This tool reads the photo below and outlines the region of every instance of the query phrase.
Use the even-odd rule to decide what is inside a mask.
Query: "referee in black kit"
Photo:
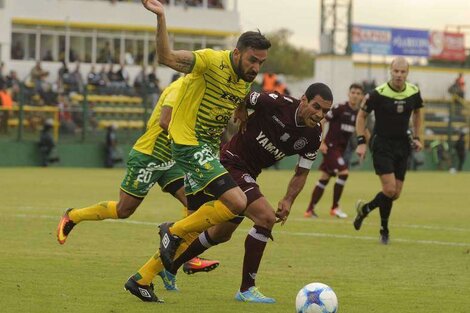
[[[409,70],[409,64],[404,58],[398,57],[393,60],[390,67],[391,80],[377,87],[366,96],[362,104],[356,120],[356,128],[358,143],[356,152],[360,159],[365,158],[366,150],[365,127],[368,114],[374,111],[376,120],[373,135],[370,142],[374,168],[381,181],[382,189],[369,203],[358,199],[356,204],[357,214],[353,224],[355,229],[359,230],[364,219],[373,210],[379,206],[381,220],[380,239],[381,244],[389,244],[389,235],[388,222],[394,200],[398,199],[402,189],[407,167],[407,161],[412,149],[421,150],[422,146],[418,134],[421,122],[420,108],[424,106],[418,87],[406,81]],[[411,115],[414,133],[409,132],[409,123]]]

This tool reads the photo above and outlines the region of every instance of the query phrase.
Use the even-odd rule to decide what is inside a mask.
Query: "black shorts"
[[[386,138],[374,135],[371,141],[370,148],[372,153],[375,172],[378,175],[391,174],[392,172],[397,180],[404,181],[407,168],[407,164],[411,149],[408,138],[402,138],[394,139]]]
[[[225,173],[215,179],[208,185],[202,190],[194,194],[188,194],[186,195],[188,203],[188,210],[193,211],[197,210],[201,206],[205,203],[210,201],[214,201],[218,199],[222,194],[231,189],[237,187],[237,184],[229,173]]]

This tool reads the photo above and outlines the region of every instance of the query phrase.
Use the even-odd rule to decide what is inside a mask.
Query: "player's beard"
[[[243,71],[242,60],[242,56],[241,56],[238,62],[237,71],[238,76],[242,79],[247,82],[253,82],[257,75],[258,74],[253,72],[253,77],[251,77],[247,76],[245,72]]]

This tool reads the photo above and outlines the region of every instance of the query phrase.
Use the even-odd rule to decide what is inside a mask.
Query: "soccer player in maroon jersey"
[[[316,205],[322,197],[324,190],[332,176],[337,176],[333,191],[333,202],[330,211],[330,215],[340,218],[346,218],[347,214],[343,212],[339,206],[339,201],[343,191],[349,172],[348,166],[343,157],[345,151],[349,140],[355,129],[355,122],[359,106],[364,96],[364,90],[362,85],[353,83],[349,88],[348,102],[335,105],[328,113],[325,117],[326,122],[324,128],[323,140],[319,149],[323,155],[323,160],[319,168],[321,175],[313,191],[311,200],[303,217],[317,217],[315,210]]]
[[[289,215],[293,202],[303,187],[320,145],[322,128],[319,123],[330,109],[333,98],[330,88],[321,82],[310,85],[300,100],[277,93],[265,93],[251,92],[245,99],[246,106],[255,110],[249,118],[244,131],[240,131],[227,143],[221,148],[220,161],[247,196],[248,204],[243,215],[224,223],[216,225],[201,233],[181,255],[175,259],[170,270],[175,274],[180,266],[194,255],[198,255],[212,246],[228,241],[233,233],[245,216],[249,217],[254,223],[245,241],[245,253],[243,265],[243,274],[241,286],[235,297],[239,301],[247,302],[274,303],[275,299],[264,296],[255,285],[255,279],[267,241],[272,237],[271,230],[276,222],[285,222]],[[280,200],[276,212],[262,193],[255,179],[263,169],[269,167],[284,157],[297,154],[299,158],[294,174],[289,183],[285,196]]]

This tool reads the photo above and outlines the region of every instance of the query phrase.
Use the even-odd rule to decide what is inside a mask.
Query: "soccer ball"
[[[314,282],[316,283],[311,283],[303,287],[298,293],[296,297],[296,313],[337,313],[338,304],[337,297],[332,288],[327,285],[320,283]]]

